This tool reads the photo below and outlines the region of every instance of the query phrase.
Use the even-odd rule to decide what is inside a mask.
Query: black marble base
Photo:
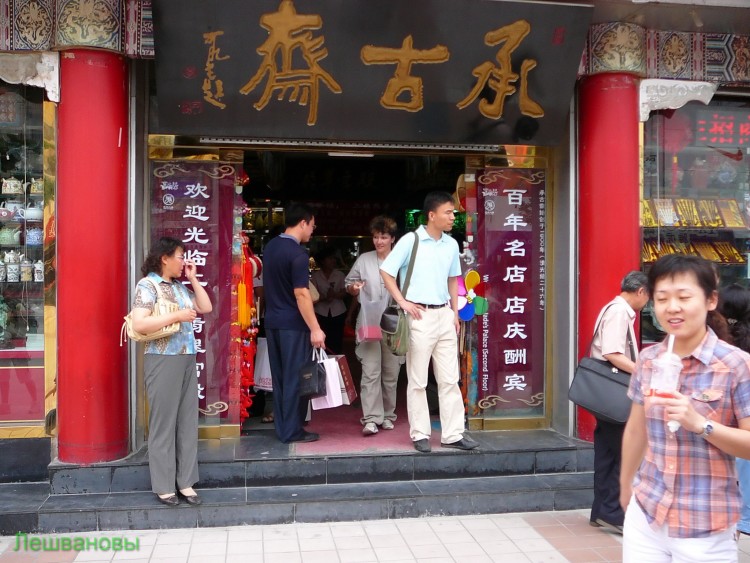
[[[48,466],[51,460],[51,447],[50,438],[32,438],[14,439],[0,439],[0,483],[23,482],[33,482],[48,479]]]
[[[403,481],[591,471],[593,467],[593,449],[590,443],[564,437],[552,430],[530,430],[526,431],[489,431],[470,433],[480,444],[480,449],[470,451],[442,450],[426,455],[410,450],[404,452],[343,455],[298,456],[290,445],[279,443],[272,432],[254,432],[252,436],[219,440],[201,440],[199,448],[200,480],[196,487],[203,489],[265,486],[274,487],[304,484],[364,483],[378,481]],[[70,494],[151,491],[147,447],[118,462],[79,466],[54,462],[48,467],[52,494]]]
[[[392,482],[373,482],[365,484],[334,484],[267,487],[246,487],[199,490],[204,502],[199,508],[184,503],[177,507],[167,507],[159,503],[152,493],[139,492],[49,496],[37,486],[24,492],[17,486],[13,492],[0,485],[0,504],[7,507],[6,513],[0,516],[0,535],[14,535],[19,532],[34,533],[67,533],[98,530],[184,528],[253,524],[273,524],[295,522],[319,522],[416,517],[431,515],[461,515],[574,509],[590,506],[593,497],[591,472],[563,475],[535,475]],[[35,500],[20,503],[19,497]]]
[[[49,466],[49,482],[0,485],[0,535],[12,535],[18,532],[53,532],[68,533],[80,531],[194,527],[415,517],[440,514],[454,515],[582,508],[590,506],[593,496],[593,445],[568,438],[548,430],[470,433],[481,443],[479,451],[436,451],[428,455],[414,452],[360,454],[327,456],[298,456],[291,446],[280,444],[271,433],[260,432],[238,439],[202,440],[199,445],[200,482],[196,486],[204,501],[200,507],[167,507],[159,503],[150,491],[147,449],[115,462],[80,466],[53,461]]]

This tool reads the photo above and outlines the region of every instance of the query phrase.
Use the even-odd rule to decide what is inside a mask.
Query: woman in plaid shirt
[[[735,528],[741,508],[735,468],[735,456],[749,457],[750,451],[750,355],[718,338],[706,324],[706,315],[718,305],[717,280],[711,263],[697,256],[668,255],[656,261],[649,273],[649,286],[657,319],[664,329],[675,336],[674,353],[683,358],[678,389],[670,399],[650,395],[653,360],[666,352],[666,341],[645,349],[639,357],[629,390],[633,405],[623,438],[621,477],[621,503],[626,510],[623,543],[623,562],[737,562]],[[666,427],[669,420],[679,421],[680,427],[674,434]]]

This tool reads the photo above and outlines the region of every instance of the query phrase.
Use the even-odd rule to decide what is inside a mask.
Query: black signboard
[[[158,128],[161,133],[270,139],[445,144],[556,144],[562,133],[591,15],[590,6],[493,0],[158,0],[154,1]]]

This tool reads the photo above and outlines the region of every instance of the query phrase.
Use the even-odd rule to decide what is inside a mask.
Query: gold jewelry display
[[[690,227],[701,227],[702,225],[696,206],[695,201],[691,199],[676,199],[675,202],[678,215],[683,226]]]
[[[736,201],[729,199],[720,199],[718,202],[718,207],[725,224],[729,228],[746,228],[743,218]]]
[[[724,223],[714,200],[697,200],[697,206],[698,214],[703,226],[710,228],[719,228],[724,227]]]

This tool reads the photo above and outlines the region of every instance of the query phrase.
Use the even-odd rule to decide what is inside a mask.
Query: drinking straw
[[[668,355],[673,353],[674,341],[675,339],[674,334],[668,334],[667,353]],[[669,429],[674,434],[681,426],[679,422],[674,420],[670,420],[667,424]]]

